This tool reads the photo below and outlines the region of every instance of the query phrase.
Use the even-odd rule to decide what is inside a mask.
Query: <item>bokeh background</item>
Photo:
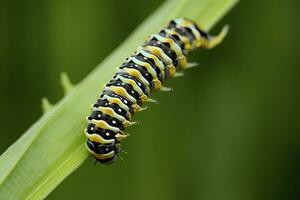
[[[50,199],[141,199],[145,200],[202,199],[212,200],[227,199],[300,199],[300,126],[299,107],[300,65],[299,37],[300,33],[299,12],[300,2],[295,0],[274,0],[270,1],[248,0],[239,3],[211,32],[216,33],[224,23],[230,23],[231,27],[230,33],[222,45],[211,51],[200,50],[194,53],[189,59],[199,63],[199,67],[189,70],[184,77],[168,81],[168,85],[176,89],[171,93],[158,93],[153,96],[160,101],[159,105],[150,105],[151,109],[136,115],[135,119],[141,122],[140,126],[130,128],[131,137],[122,145],[129,154],[123,156],[125,161],[118,161],[113,165],[105,167],[93,164],[93,158],[89,159],[46,198]],[[57,102],[62,96],[62,90],[59,85],[59,73],[66,70],[75,84],[80,81],[133,31],[136,26],[162,3],[158,0],[99,1],[95,0],[83,1],[59,0],[47,1],[20,1],[0,0],[0,108],[1,112],[0,141],[0,153],[4,152],[29,126],[41,116],[40,99],[45,95],[53,102]]]

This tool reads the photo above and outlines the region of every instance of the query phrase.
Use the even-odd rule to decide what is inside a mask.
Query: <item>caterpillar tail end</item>
[[[201,47],[207,49],[211,49],[213,48],[222,42],[226,36],[229,30],[229,25],[225,25],[222,29],[220,33],[219,34],[215,36],[211,36],[206,40],[202,43]]]

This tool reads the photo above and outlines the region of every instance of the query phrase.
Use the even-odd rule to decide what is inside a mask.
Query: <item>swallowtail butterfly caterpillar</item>
[[[187,55],[195,49],[200,48],[210,49],[220,43],[226,35],[228,29],[226,25],[218,36],[212,36],[199,28],[197,24],[190,20],[183,18],[179,18],[170,21],[167,25],[156,34],[151,35],[145,43],[136,49],[133,55],[127,58],[109,82],[105,86],[98,98],[96,103],[93,105],[92,112],[88,118],[88,124],[85,133],[87,140],[87,149],[101,164],[108,164],[112,163],[121,151],[120,145],[122,140],[128,136],[124,131],[125,128],[134,124],[132,120],[132,115],[137,112],[144,110],[145,108],[141,107],[144,102],[148,102],[155,101],[149,98],[150,93],[154,91],[170,90],[162,85],[165,80],[172,77],[180,75],[182,70],[192,67],[192,64],[187,63]]]

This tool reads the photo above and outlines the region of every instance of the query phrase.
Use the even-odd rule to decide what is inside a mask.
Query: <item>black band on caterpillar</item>
[[[162,83],[168,78],[175,76],[177,72],[185,69],[189,66],[186,60],[186,56],[195,49],[200,47],[209,49],[214,47],[222,41],[226,34],[228,29],[226,25],[218,36],[212,36],[200,29],[196,23],[184,18],[178,18],[170,21],[168,25],[156,34],[151,35],[147,41],[136,50],[132,56],[128,57],[110,81],[106,84],[97,101],[93,106],[93,110],[91,114],[88,118],[88,125],[85,131],[87,139],[87,149],[101,164],[108,164],[112,163],[121,151],[120,142],[128,136],[124,131],[126,127],[135,123],[131,121],[131,115],[139,111],[143,110],[142,105],[144,102],[149,101],[150,92],[164,89]]]

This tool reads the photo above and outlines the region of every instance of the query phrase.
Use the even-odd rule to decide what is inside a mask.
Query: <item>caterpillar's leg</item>
[[[218,35],[214,36],[208,35],[208,37],[207,38],[203,38],[203,40],[201,44],[201,47],[206,49],[210,49],[215,47],[217,45],[221,43],[227,34],[229,29],[229,26],[227,25],[225,25],[222,29],[220,33]]]
[[[197,66],[200,64],[193,62],[189,62],[191,63],[187,63],[186,69],[192,68]]]

